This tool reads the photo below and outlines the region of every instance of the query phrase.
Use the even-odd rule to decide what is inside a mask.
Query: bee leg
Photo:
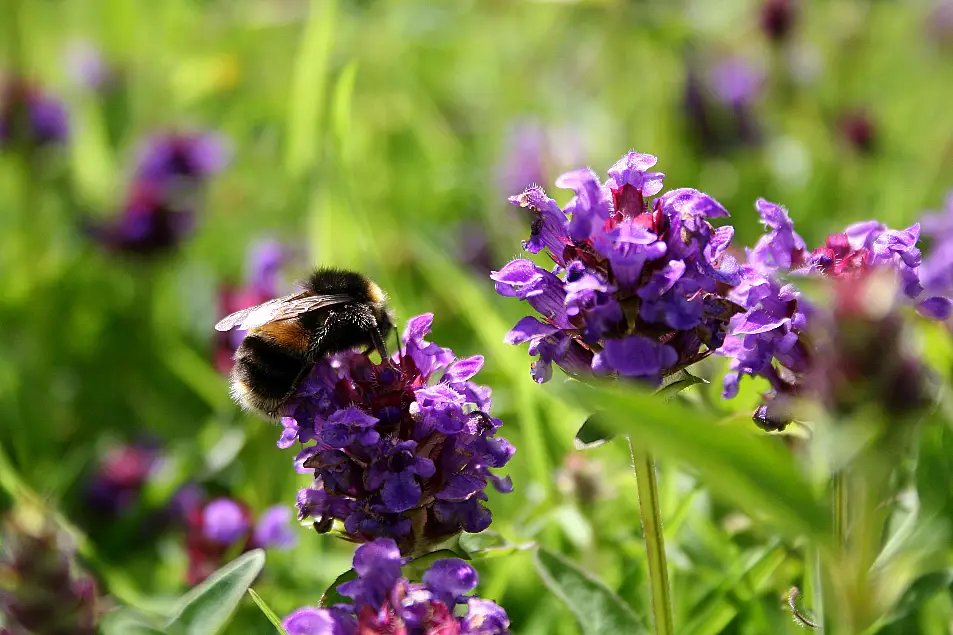
[[[369,330],[374,346],[380,354],[382,362],[388,365],[392,370],[397,370],[387,351],[386,345],[379,330],[376,326]]]
[[[287,402],[296,392],[300,384],[307,376],[313,366],[312,364],[305,364],[299,372],[288,391],[281,399],[272,412],[268,413],[272,418],[278,419],[283,408]]]

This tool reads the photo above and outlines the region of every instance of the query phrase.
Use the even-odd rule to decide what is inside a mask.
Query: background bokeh
[[[211,327],[222,314],[224,289],[246,286],[255,247],[267,239],[285,246],[279,292],[319,263],[366,271],[388,291],[399,318],[435,312],[434,340],[464,356],[486,356],[479,380],[494,389],[494,411],[518,451],[508,467],[516,492],[489,498],[496,532],[515,545],[538,541],[584,564],[644,616],[649,612],[638,510],[625,447],[614,442],[581,455],[573,450],[573,435],[586,416],[531,381],[526,351],[501,343],[525,307],[496,295],[486,273],[518,254],[530,220],[505,199],[537,181],[563,204],[569,196],[550,186],[562,171],[590,164],[600,174],[630,148],[657,155],[668,187],[695,187],[714,196],[732,213],[737,245],[752,245],[762,231],[752,204],[759,195],[785,205],[810,246],[852,221],[873,218],[901,228],[942,205],[953,178],[953,6],[901,0],[485,2],[274,0],[1,0],[0,77],[6,87],[21,81],[66,106],[68,139],[34,148],[28,139],[0,141],[0,506],[34,495],[81,531],[84,556],[104,589],[124,603],[157,611],[186,588],[186,529],[156,519],[187,483],[242,500],[257,513],[277,503],[291,504],[306,480],[291,468],[292,453],[275,447],[280,429],[237,410],[215,360],[222,343]],[[678,624],[688,633],[797,633],[779,598],[803,570],[803,554],[713,497],[691,473],[663,461],[661,483]],[[140,154],[155,135],[217,133],[229,161],[206,179],[195,202],[195,227],[162,250],[117,248],[96,231],[122,214]],[[302,528],[295,549],[272,551],[256,589],[279,614],[316,601],[334,578],[350,566],[352,546]],[[480,563],[481,593],[506,607],[517,633],[578,633],[571,615],[534,572],[528,551]],[[111,447],[131,442],[149,442],[160,457],[129,503],[110,516],[89,512],[88,484]],[[717,381],[697,398],[724,413],[750,411],[757,399],[756,381],[737,399],[722,405]],[[275,632],[249,601],[228,633]],[[947,596],[923,607],[941,626],[953,617],[953,605]],[[915,611],[897,629],[927,622]]]

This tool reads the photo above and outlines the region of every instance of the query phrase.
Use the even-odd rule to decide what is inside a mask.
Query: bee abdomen
[[[236,351],[232,373],[233,393],[246,405],[257,410],[268,411],[287,395],[305,364],[305,359],[300,352],[284,347],[254,332],[250,332]]]

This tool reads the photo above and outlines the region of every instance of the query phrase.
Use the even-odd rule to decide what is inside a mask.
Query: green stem
[[[674,627],[671,596],[664,542],[657,480],[654,459],[648,451],[635,449],[630,438],[626,437],[636,478],[641,519],[649,573],[651,595],[656,635],[674,635],[675,631]]]
[[[833,477],[834,498],[833,503],[833,519],[835,543],[838,549],[843,549],[847,543],[848,519],[848,510],[847,475],[845,469],[835,473]]]

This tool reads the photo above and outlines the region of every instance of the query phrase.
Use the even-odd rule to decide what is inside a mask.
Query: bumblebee
[[[272,300],[234,313],[224,318],[215,325],[216,331],[247,330],[247,334],[235,353],[233,367],[230,376],[232,397],[244,407],[255,411],[271,419],[277,419],[284,404],[293,394],[316,362],[328,355],[357,348],[379,351],[382,361],[390,362],[384,341],[395,326],[386,303],[386,296],[377,284],[357,272],[331,268],[317,269],[302,285],[301,292]]]

